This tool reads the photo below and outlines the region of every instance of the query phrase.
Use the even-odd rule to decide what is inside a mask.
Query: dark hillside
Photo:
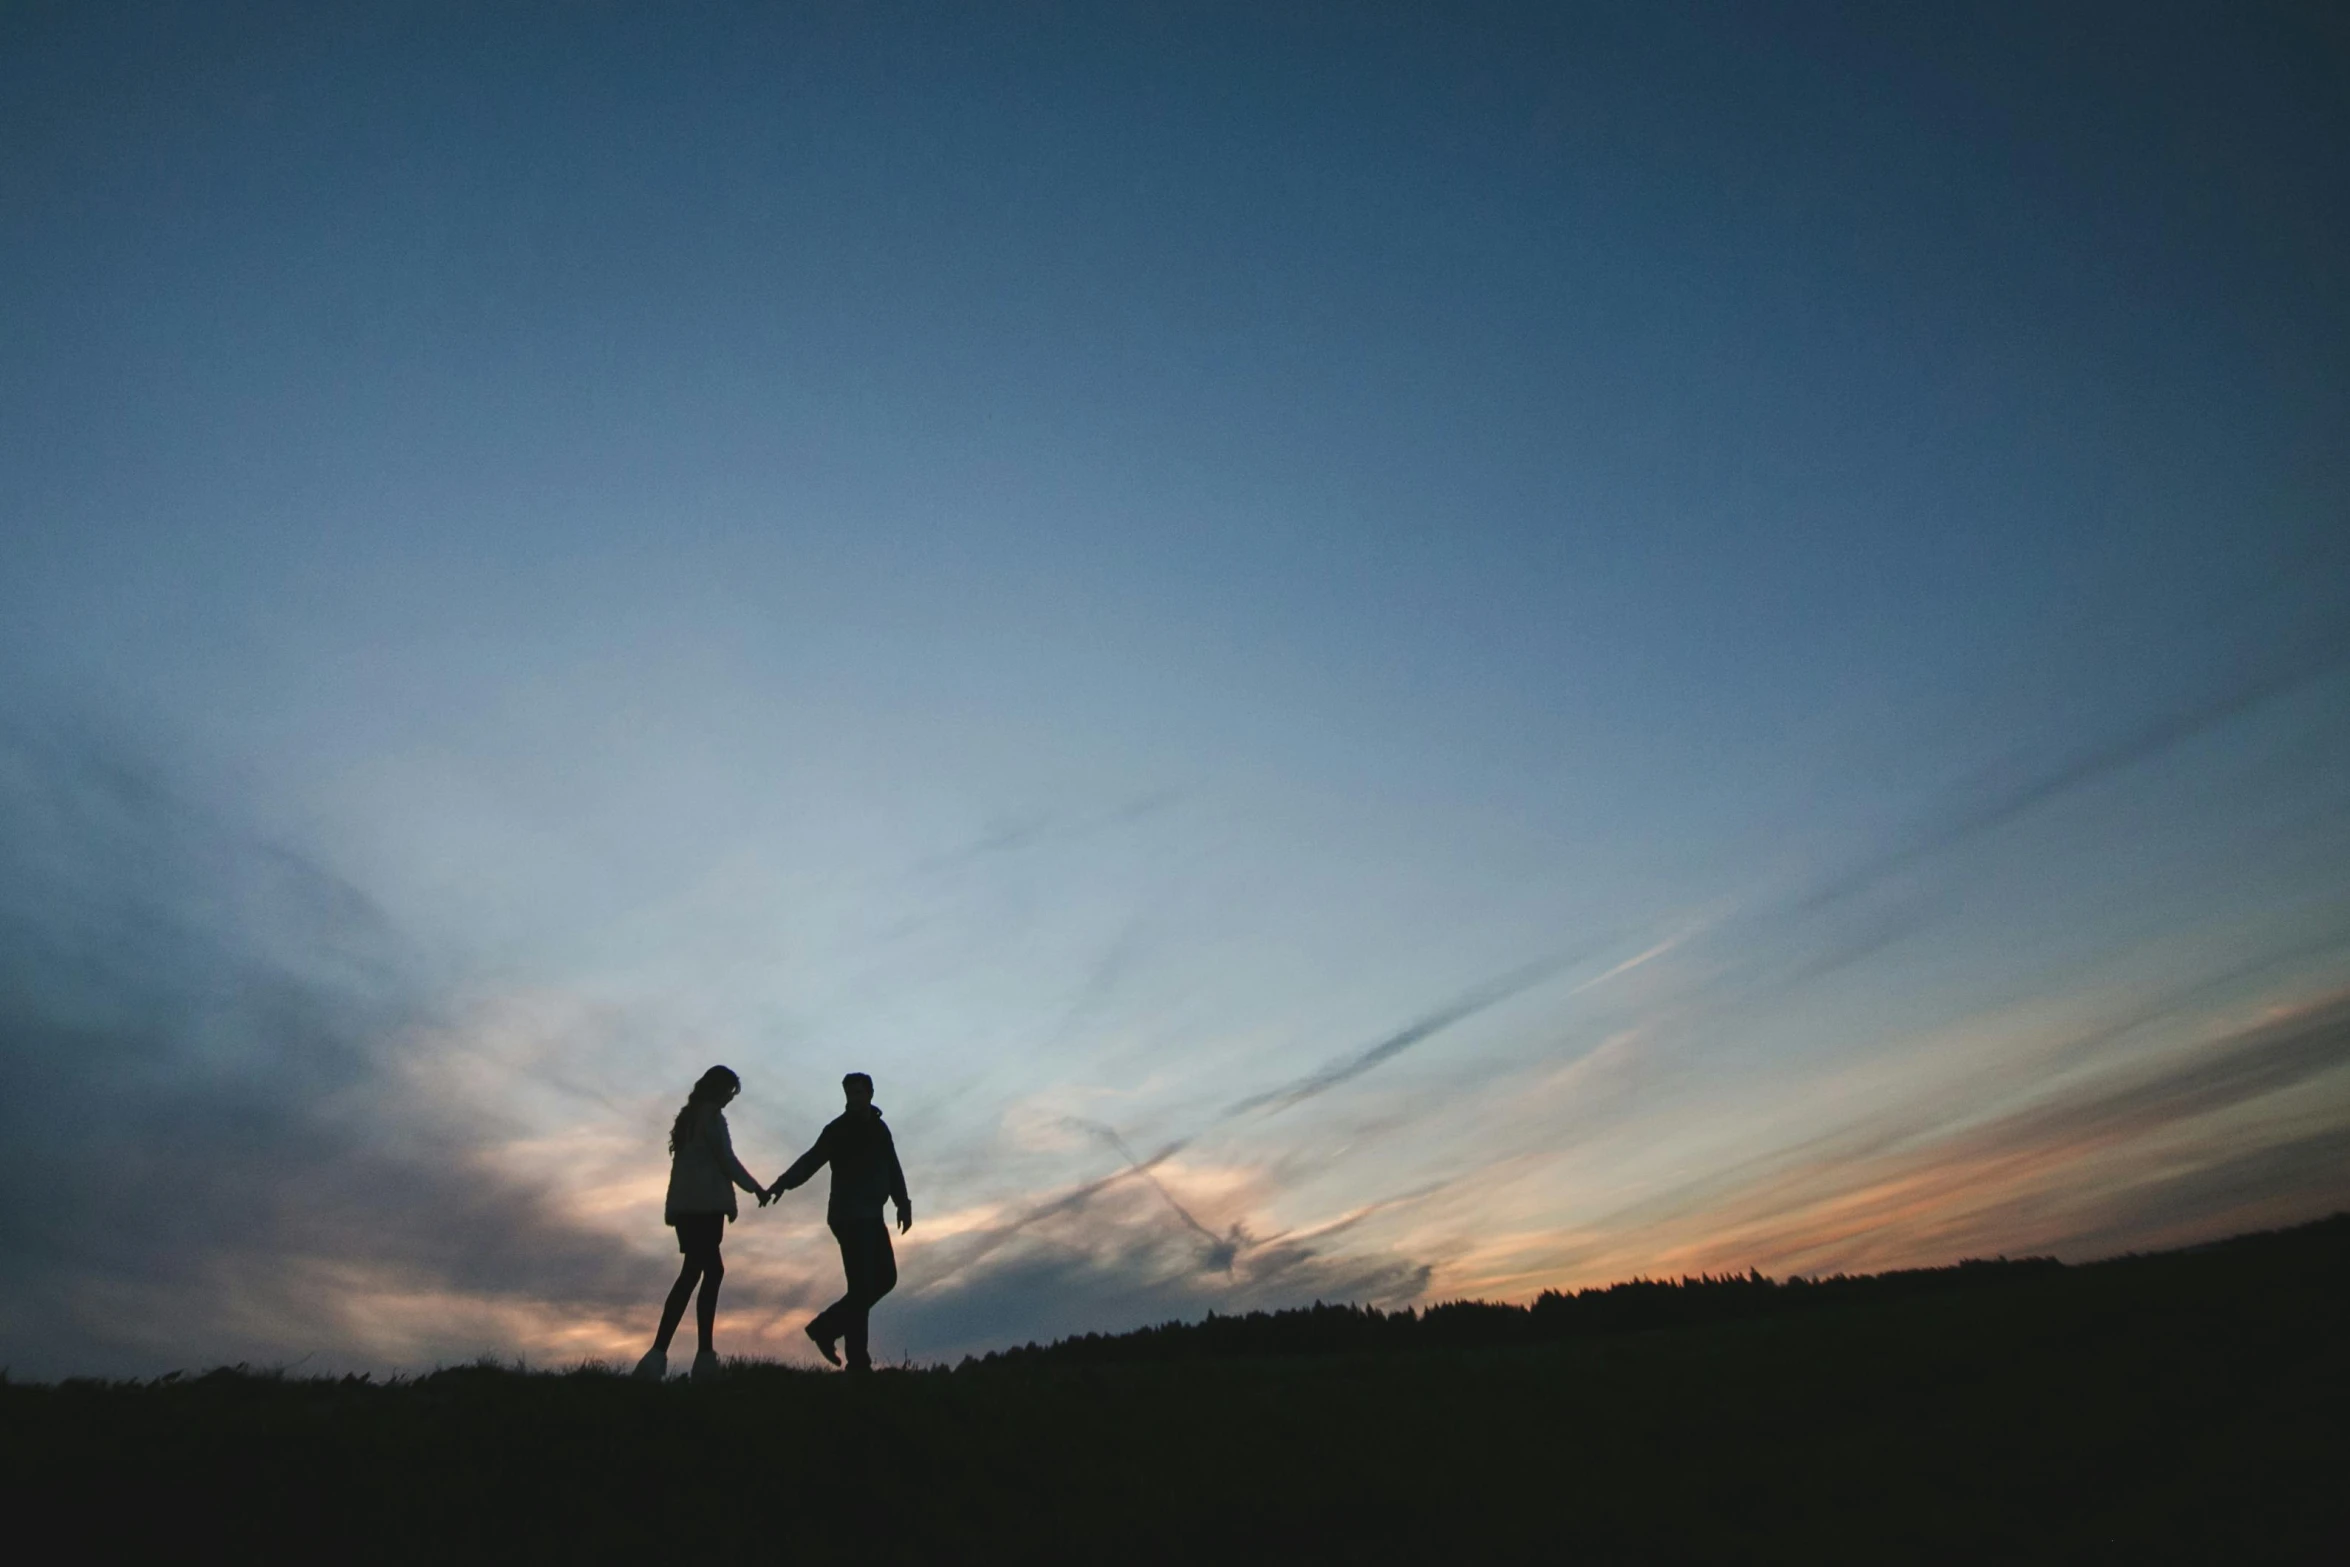
[[[2054,1258],[2000,1259],[1883,1274],[1775,1281],[1760,1274],[1632,1280],[1570,1293],[1546,1291],[1527,1307],[1470,1300],[1440,1303],[1420,1312],[1317,1303],[1309,1307],[1231,1317],[1211,1314],[1200,1323],[1173,1322],[1116,1335],[1094,1334],[991,1353],[967,1364],[1104,1363],[1250,1356],[1515,1347],[1659,1329],[1758,1319],[1815,1310],[1888,1303],[1921,1295],[2011,1288],[2063,1269]]]
[[[718,1386],[648,1388],[602,1372],[547,1376],[468,1368],[386,1386],[224,1374],[145,1385],[0,1386],[0,1461],[16,1517],[54,1519],[100,1559],[210,1551],[276,1560],[655,1560],[687,1549],[715,1560],[879,1561],[2304,1562],[2350,1561],[2350,1218],[2291,1231],[2085,1267],[2009,1267],[1953,1287],[1864,1287],[1815,1306],[1804,1285],[1622,1296],[1626,1301],[1804,1300],[1804,1305],[1725,1320],[1479,1348],[1447,1347],[1441,1323],[1484,1319],[1438,1310],[1411,1318],[1425,1350],[1094,1360],[1055,1350],[865,1381],[748,1365]]]

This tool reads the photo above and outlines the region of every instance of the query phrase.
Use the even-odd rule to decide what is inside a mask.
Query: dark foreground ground
[[[0,1470],[14,1527],[73,1539],[75,1559],[236,1555],[328,1560],[906,1561],[2325,1562],[2350,1561],[2350,1218],[2212,1248],[2020,1276],[2009,1285],[1531,1347],[1094,1364],[1044,1358],[852,1379],[747,1365],[719,1385],[644,1387],[606,1373],[531,1374],[470,1367],[386,1386],[219,1373],[154,1385],[0,1386]]]

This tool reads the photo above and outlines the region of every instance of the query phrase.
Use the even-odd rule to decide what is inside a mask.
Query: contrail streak
[[[1163,1150],[1147,1165],[1137,1157],[1115,1129],[1103,1123],[1076,1117],[1066,1117],[1066,1121],[1107,1143],[1128,1163],[1127,1173],[1137,1175],[1149,1183],[1181,1221],[1222,1253],[1228,1266],[1234,1243],[1204,1226],[1156,1176],[1151,1167],[1169,1157],[1180,1145],[1173,1145]]]
[[[2280,696],[2335,672],[2350,660],[2350,638],[2333,638],[2260,672],[2209,698],[2165,713],[2067,759],[2038,776],[1991,793],[1939,825],[1918,832],[1870,860],[1826,882],[1794,905],[1794,913],[1809,914],[1852,895],[1902,868],[1968,838],[2002,826],[2052,798],[2143,762]]]
[[[1539,985],[1583,960],[1596,944],[1587,944],[1515,969],[1469,991],[1366,1048],[1281,1087],[1243,1098],[1210,1118],[1211,1128],[1256,1112],[1274,1114],[1349,1082],[1434,1036]],[[1219,1236],[1199,1221],[1153,1173],[1156,1167],[1188,1147],[1196,1135],[1175,1139],[1146,1159],[1139,1159],[1113,1127],[1071,1116],[1066,1120],[1106,1143],[1125,1161],[1125,1167],[1065,1192],[978,1236],[973,1249],[957,1260],[955,1272],[969,1267],[1035,1223],[1080,1209],[1102,1191],[1132,1176],[1146,1180],[1188,1228],[1210,1243],[1215,1257],[1227,1268],[1240,1247],[1237,1237]],[[1574,987],[1579,994],[1655,959],[1690,938],[1702,925],[1680,931]]]
[[[1238,1100],[1216,1116],[1213,1125],[1258,1111],[1273,1114],[1355,1079],[1430,1038],[1532,988],[1581,960],[1587,947],[1568,954],[1548,958],[1509,973],[1472,990],[1353,1055],[1319,1069],[1287,1085]]]

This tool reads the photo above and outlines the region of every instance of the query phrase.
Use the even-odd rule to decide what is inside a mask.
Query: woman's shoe
[[[715,1379],[723,1373],[723,1365],[714,1350],[705,1349],[698,1352],[692,1366],[691,1375],[696,1382]]]
[[[654,1348],[647,1351],[637,1363],[632,1374],[636,1379],[657,1382],[662,1381],[666,1375],[666,1351],[660,1348]]]

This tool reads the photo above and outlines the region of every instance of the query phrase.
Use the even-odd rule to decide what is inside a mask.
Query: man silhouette
[[[894,1201],[900,1234],[911,1228],[911,1208],[892,1136],[873,1100],[873,1081],[863,1072],[851,1072],[841,1081],[847,1103],[843,1113],[823,1129],[814,1145],[775,1181],[774,1194],[798,1187],[829,1161],[833,1170],[827,1216],[841,1252],[848,1292],[809,1322],[805,1330],[827,1362],[842,1364],[835,1344],[845,1337],[849,1371],[871,1371],[867,1319],[871,1306],[890,1291],[896,1282],[894,1254],[881,1209],[885,1197]]]

